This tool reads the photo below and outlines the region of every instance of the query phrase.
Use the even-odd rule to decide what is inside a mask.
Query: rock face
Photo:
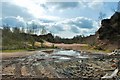
[[[111,18],[109,19],[103,19],[101,22],[101,26],[97,32],[96,33],[97,38],[97,42],[99,46],[102,46],[102,48],[107,48],[111,49],[120,48],[120,12],[115,12]]]

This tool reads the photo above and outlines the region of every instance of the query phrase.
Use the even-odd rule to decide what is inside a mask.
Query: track
[[[3,67],[2,71],[4,75],[12,75],[16,77],[22,77],[26,76],[33,77],[42,77],[40,78],[45,77],[56,78],[60,78],[60,77],[56,71],[54,69],[49,63],[50,62],[45,59],[41,57],[38,58],[38,56],[40,53],[38,53],[38,54],[25,57],[15,59],[3,60],[2,61],[2,69]],[[40,52],[42,53],[44,52]],[[8,70],[10,71],[7,71]]]

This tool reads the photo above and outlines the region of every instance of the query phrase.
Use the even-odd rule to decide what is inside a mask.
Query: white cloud
[[[35,25],[41,26],[45,26],[45,27],[47,30],[48,31],[58,35],[61,35],[61,33],[65,33],[67,30],[68,34],[70,32],[74,35],[79,34],[77,35],[83,34],[88,35],[89,33],[93,33],[92,34],[97,30],[96,26],[97,26],[96,22],[91,19],[84,17],[78,17],[69,19],[65,19],[64,17],[64,19],[54,15],[54,16],[49,14],[47,10],[45,9],[48,9],[52,11],[54,13],[55,13],[54,10],[57,9],[61,10],[61,12],[67,9],[71,9],[75,8],[79,6],[80,8],[80,4],[79,2],[75,2],[74,5],[70,3],[71,4],[63,3],[65,4],[57,3],[59,4],[49,5],[52,7],[46,7],[46,2],[36,3],[40,1],[40,0],[35,1],[25,0],[14,0],[12,1],[6,4],[9,4],[7,5],[2,6],[5,7],[7,6],[7,10],[2,14],[6,13],[5,17],[3,20],[4,24],[10,24],[12,26],[16,26],[25,25],[25,24],[27,21],[30,26],[34,21]],[[102,4],[98,3],[98,4],[95,2],[90,3],[92,4],[88,3],[84,6],[91,8],[97,8],[95,7]],[[27,18],[32,17],[32,19],[26,20],[25,21],[27,15]],[[45,4],[43,5],[41,7],[41,4]],[[85,3],[87,2],[83,3],[83,6]],[[10,17],[7,17],[6,16],[8,16]],[[10,16],[12,16],[11,18]],[[71,36],[70,34],[69,36]],[[65,5],[66,4],[68,5]],[[9,8],[10,7],[12,8]],[[5,11],[5,8],[4,9]],[[74,16],[74,13],[73,14]]]
[[[87,8],[85,7],[97,10],[101,8],[103,5],[104,1],[102,0],[89,0],[91,1],[81,0],[82,1],[78,0],[76,1],[71,1],[73,2],[69,1],[47,1],[49,2],[46,1],[45,3],[41,4],[41,8],[42,7],[47,10],[51,12],[54,12],[56,10],[60,12],[62,12],[68,9],[72,9],[80,7],[78,8]]]
[[[22,22],[24,22],[24,21],[23,17],[18,16],[15,18]]]
[[[88,4],[89,7],[96,10],[102,9],[100,8],[102,7],[104,3],[102,2],[96,2],[96,0],[93,1],[89,3]]]
[[[26,8],[21,7],[10,3],[11,2],[3,2],[1,7],[0,5],[0,7],[2,10],[2,18],[10,16],[14,16],[15,17],[20,16],[24,18],[25,19],[33,19],[33,18],[32,14],[29,13]]]
[[[25,27],[26,23],[25,23],[24,19],[19,16],[16,17],[12,16],[8,16],[10,17],[6,17],[2,19],[1,18],[2,24],[3,25],[8,25],[12,27]]]
[[[96,33],[94,32],[98,29],[98,25],[97,22],[92,20],[88,18],[82,17],[76,17],[78,18],[66,19],[62,21],[59,21],[51,23],[48,23],[46,24],[47,28],[49,31],[55,33],[53,34],[58,34],[59,33],[60,34],[62,32],[69,31],[75,34],[83,34],[88,35],[90,32],[91,34]]]
[[[57,21],[64,19],[56,16],[49,16],[45,15],[47,16],[43,16],[39,19],[44,19],[48,20]]]
[[[58,35],[62,36],[61,34],[66,32],[66,30],[69,34],[71,32],[75,37],[76,33],[78,35],[83,35],[81,34],[87,35],[96,33],[94,32],[97,31],[98,27],[97,22],[92,20],[88,18],[83,17],[79,17],[70,19],[65,19],[61,21],[47,22],[45,22],[41,20],[35,19],[36,20],[25,21],[22,17],[19,16],[15,17],[7,17],[3,19],[3,24],[9,24],[11,26],[17,27],[16,26],[20,27],[24,26],[25,28],[27,22],[29,27],[32,26],[33,22],[35,26],[36,24],[36,30],[39,31],[44,26],[48,33],[49,32],[50,32],[56,35]],[[65,37],[68,37],[68,34],[66,34],[67,36]],[[69,36],[71,36],[70,34]]]
[[[11,3],[16,5],[27,9],[29,13],[32,13],[30,14],[34,15],[34,17],[39,18],[44,15],[45,11],[44,9],[34,2],[29,0],[14,0],[9,3]]]
[[[0,6],[2,9],[2,17],[11,16],[15,16],[15,17],[19,16],[23,17],[23,18],[28,20],[37,19],[41,19],[54,20],[58,20],[62,19],[57,16],[52,16],[47,14],[49,13],[41,6],[39,5],[44,3],[46,2],[40,2],[42,1],[39,2],[39,0],[35,1],[25,0],[13,0],[8,2],[4,2],[3,1],[2,6]],[[37,3],[38,1],[39,3]]]
[[[102,5],[103,7],[104,1],[102,0],[92,0],[88,1],[84,0],[80,0],[82,1],[79,1],[80,7],[85,8],[89,8],[94,10],[98,10],[101,9]]]

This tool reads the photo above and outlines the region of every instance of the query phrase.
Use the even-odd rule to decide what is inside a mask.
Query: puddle
[[[49,55],[53,58],[55,58],[61,60],[69,60],[73,58],[88,58],[87,54],[86,56],[82,55],[81,54],[80,52],[72,50],[61,50],[55,51],[57,50],[53,51],[54,52]]]

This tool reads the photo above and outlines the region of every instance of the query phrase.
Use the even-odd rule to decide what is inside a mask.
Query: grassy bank
[[[21,49],[9,50],[1,50],[1,52],[9,53],[12,52],[18,52],[31,51],[41,50],[54,49],[58,49],[56,46],[55,48],[51,47],[43,48],[45,47],[41,48],[31,49]]]
[[[112,51],[107,49],[105,50],[98,49],[93,47],[94,46],[83,46],[82,45],[81,50],[94,53],[111,53]]]
[[[83,44],[85,45],[81,44],[58,44],[60,45],[56,44],[55,45],[54,47],[43,47],[34,49],[30,48],[32,49],[22,49],[8,50],[4,50],[1,52],[17,52],[30,51],[43,50],[52,49],[56,49],[60,48],[67,49],[78,50],[79,51],[80,50],[93,53],[109,53],[113,51],[108,50],[104,50],[97,48],[96,48],[92,46],[90,46],[86,44],[87,45]]]
[[[2,50],[2,52],[9,52],[7,53],[12,52],[19,52],[28,51],[25,49],[17,49],[15,50]]]

